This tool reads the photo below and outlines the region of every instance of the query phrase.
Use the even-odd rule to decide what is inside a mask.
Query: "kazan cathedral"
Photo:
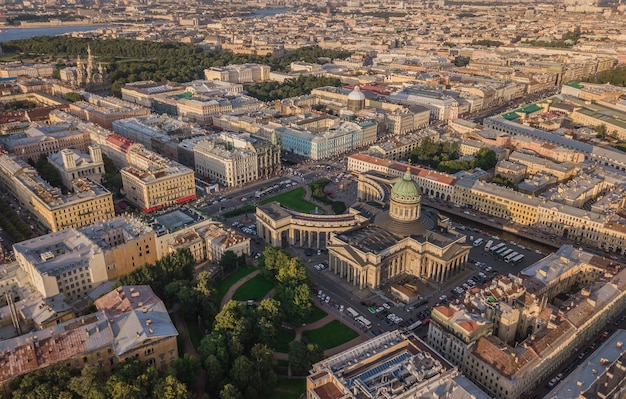
[[[377,289],[380,285],[401,274],[411,275],[437,283],[442,283],[466,267],[471,246],[466,243],[466,236],[457,232],[444,221],[440,221],[439,215],[435,210],[421,207],[421,190],[413,180],[409,167],[400,179],[372,171],[359,174],[359,197],[364,201],[353,204],[349,212],[364,217],[366,221],[357,223],[353,228],[340,232],[330,233],[326,245],[329,255],[329,269],[361,289],[367,288]]]

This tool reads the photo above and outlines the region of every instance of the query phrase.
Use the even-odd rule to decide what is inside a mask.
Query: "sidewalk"
[[[172,315],[174,316],[175,322],[182,339],[183,339],[185,344],[184,351],[192,356],[202,363],[202,360],[192,343],[187,329],[186,322],[178,312],[172,309]],[[195,396],[199,399],[203,398],[205,394],[205,383],[207,379],[207,374],[202,368],[196,377],[195,382]]]
[[[224,307],[226,303],[230,300],[238,288],[242,285],[256,276],[262,272],[260,270],[256,270],[243,278],[239,280],[229,288],[229,289],[222,299],[220,306],[220,310]]]
[[[324,356],[327,357],[343,351],[370,339],[362,330],[346,323],[343,323],[357,332],[359,336],[350,341],[336,347],[324,351]],[[295,329],[296,334],[294,340],[300,341],[303,331],[314,330],[323,326],[334,320],[342,321],[335,313],[328,313],[325,317],[313,323],[302,326]],[[279,360],[288,360],[288,353],[273,352],[275,358]]]

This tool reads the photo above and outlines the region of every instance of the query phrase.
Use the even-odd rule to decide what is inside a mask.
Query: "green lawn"
[[[296,336],[295,330],[291,329],[279,328],[276,336],[274,340],[274,350],[278,352],[285,353],[289,353],[289,344],[295,340],[295,334]]]
[[[268,399],[298,399],[306,390],[306,379],[302,378],[295,378],[291,379],[284,377],[279,377],[273,393]]]
[[[313,330],[303,331],[303,342],[307,342],[317,344],[322,350],[326,350],[338,346],[359,336],[357,332],[337,320],[333,320],[320,328]]]
[[[246,205],[244,206],[224,213],[223,215],[225,218],[229,218],[246,214],[251,214],[255,213],[256,209],[257,208],[253,205]]]
[[[217,288],[218,293],[220,300],[222,299],[230,287],[242,278],[246,276],[256,270],[258,269],[253,266],[246,266],[248,267],[239,268],[219,282]]]
[[[300,187],[295,189],[264,200],[259,203],[262,204],[266,204],[275,201],[279,202],[283,206],[287,207],[299,212],[306,213],[310,213],[317,207],[313,203],[303,200],[306,192],[304,188]]]
[[[238,301],[243,301],[250,300],[259,301],[264,298],[267,293],[275,286],[275,281],[267,280],[261,273],[239,287],[233,295],[232,299]]]
[[[313,309],[311,314],[309,316],[304,322],[307,324],[310,324],[322,319],[323,318],[327,316],[327,312],[326,312],[320,308],[314,305],[313,304]]]

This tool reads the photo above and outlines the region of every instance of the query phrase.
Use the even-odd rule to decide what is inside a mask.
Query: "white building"
[[[210,80],[216,80],[237,83],[246,83],[259,82],[269,80],[270,76],[270,67],[266,65],[254,64],[248,64],[230,65],[222,67],[213,67],[204,70],[205,79]]]
[[[101,148],[97,145],[93,146],[89,146],[89,155],[76,150],[67,148],[62,150],[58,153],[49,156],[48,160],[59,172],[63,181],[64,186],[68,189],[72,187],[72,181],[79,178],[88,178],[98,183],[102,183],[102,176],[105,172]]]
[[[107,274],[104,255],[101,249],[83,234],[73,228],[61,231],[14,244],[14,250],[17,261],[22,269],[29,275],[31,284],[45,297],[49,297],[59,294],[64,294],[69,301],[83,297],[89,291],[107,280]]]

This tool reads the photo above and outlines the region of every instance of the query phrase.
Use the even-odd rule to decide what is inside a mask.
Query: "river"
[[[63,26],[49,27],[27,28],[0,28],[0,43],[12,40],[25,39],[38,36],[54,36],[72,32],[83,32],[96,30],[105,27],[104,25],[90,25],[88,26]]]

